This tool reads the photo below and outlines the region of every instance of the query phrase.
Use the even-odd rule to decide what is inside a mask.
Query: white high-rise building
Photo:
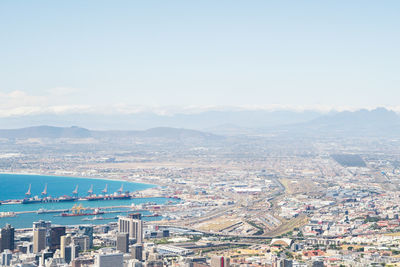
[[[119,217],[118,224],[118,229],[120,233],[127,233],[129,234],[129,238],[134,239],[132,238],[136,239],[137,244],[138,243],[143,243],[143,222],[141,219],[141,215],[139,214],[132,214],[127,217]]]

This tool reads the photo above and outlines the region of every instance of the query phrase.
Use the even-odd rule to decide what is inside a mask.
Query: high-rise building
[[[118,233],[117,236],[116,244],[117,250],[123,253],[128,253],[129,251],[129,234],[127,233]]]
[[[93,246],[93,226],[91,225],[80,225],[78,228],[78,234],[80,235],[84,235],[89,237],[89,247],[87,248],[92,248]]]
[[[71,238],[71,241],[73,244],[78,246],[79,250],[84,251],[86,251],[90,249],[90,240],[89,236],[83,235],[76,235]]]
[[[70,245],[71,249],[71,261],[74,260],[79,257],[79,246],[75,245],[76,244],[72,244]]]
[[[40,220],[37,222],[33,222],[33,229],[40,228],[46,228],[47,231],[49,231],[51,227],[51,222],[49,221]]]
[[[62,258],[66,261],[65,262],[69,264],[72,261],[79,257],[79,248],[77,245],[73,244],[69,244],[69,245],[62,248],[61,251],[62,256],[60,257]]]
[[[134,259],[141,261],[143,260],[143,245],[141,244],[136,244],[130,247],[131,255]]]
[[[97,267],[123,267],[123,254],[121,253],[117,253],[119,254],[99,254],[96,256],[95,265]]]
[[[12,255],[12,251],[8,249],[4,250],[0,255],[0,265],[3,266],[11,266]]]
[[[10,224],[6,224],[6,226],[1,229],[1,237],[0,252],[4,251],[5,249],[14,250],[14,234],[15,230]]]
[[[46,228],[35,228],[33,231],[33,253],[38,253],[42,251],[42,250],[46,248],[46,232],[47,232]]]
[[[70,245],[71,241],[71,235],[68,234],[68,235],[61,236],[60,239],[60,250],[61,258],[67,259],[66,258],[66,253],[65,255],[66,249],[66,247]]]
[[[59,226],[57,227],[51,227],[50,232],[50,250],[54,251],[58,249],[60,249],[61,237],[62,236],[64,236],[66,231],[66,227],[64,226]]]
[[[118,224],[118,229],[120,233],[127,233],[129,234],[129,238],[134,239],[136,239],[137,244],[138,243],[143,243],[143,222],[141,219],[141,214],[132,214],[127,217],[119,217]]]
[[[46,232],[45,237],[46,235],[45,242],[45,247],[49,246],[50,244],[50,237],[51,221],[40,220],[36,222],[33,222],[33,230],[34,230],[38,228],[45,228],[46,230]]]
[[[211,267],[229,267],[230,265],[230,258],[222,256],[214,256],[212,257],[211,258]]]
[[[66,246],[62,248],[61,253],[62,253],[62,257],[68,265],[71,262],[72,250],[71,246]]]

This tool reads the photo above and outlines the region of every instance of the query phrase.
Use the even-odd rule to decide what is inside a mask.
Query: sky
[[[135,112],[139,110],[164,107],[183,110],[228,107],[256,108],[339,109],[384,106],[399,110],[400,88],[400,1],[341,0],[333,1],[249,1],[225,0],[179,1],[172,0],[120,1],[82,0],[56,1],[25,1],[1,0],[0,5],[0,116],[17,116],[36,113],[91,112]]]

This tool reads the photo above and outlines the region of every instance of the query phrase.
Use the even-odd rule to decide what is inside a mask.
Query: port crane
[[[28,197],[32,196],[31,195],[31,185],[30,183],[28,191],[24,194]]]
[[[47,184],[45,184],[45,187],[41,194],[44,196],[48,195],[47,194]]]
[[[78,184],[75,189],[72,193],[75,197],[76,196],[78,195]]]
[[[123,191],[123,183],[120,188],[117,192],[119,192],[121,195]]]
[[[75,204],[71,209],[72,213],[75,214],[79,214],[83,211],[81,210],[85,210],[85,209],[82,205],[82,204],[79,205]]]
[[[91,195],[93,194],[93,186],[92,184],[89,190],[88,189],[88,194]]]
[[[108,185],[107,183],[105,187],[102,191],[102,193],[106,194],[108,190]]]

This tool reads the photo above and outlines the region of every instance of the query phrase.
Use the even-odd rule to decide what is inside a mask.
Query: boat
[[[124,194],[123,191],[123,186],[113,194],[107,194],[108,190],[108,186],[107,184],[100,195],[93,194],[93,184],[88,191],[88,195],[85,197],[78,197],[78,184],[72,192],[72,196],[66,195],[58,197],[54,197],[48,196],[47,187],[46,183],[44,189],[41,193],[41,197],[37,196],[32,196],[31,191],[31,184],[29,184],[28,190],[25,194],[25,199],[16,200],[13,202],[7,201],[3,201],[3,204],[27,204],[42,203],[65,202],[69,202],[81,200],[95,201],[106,200],[118,200],[131,199],[133,198],[127,190]]]
[[[133,198],[128,194],[130,193],[124,193],[126,194],[122,194],[104,195],[93,195],[85,197],[86,200],[90,201],[107,200],[116,200],[129,199]]]
[[[0,218],[15,217],[17,216],[15,212],[0,212]]]
[[[105,217],[99,216],[95,216],[92,218],[85,218],[81,219],[84,221],[88,221],[103,220],[107,220],[118,219],[118,217]]]
[[[26,194],[25,192],[26,198],[22,199],[21,204],[25,204],[44,203],[61,202],[65,202],[76,201],[79,199],[75,194],[73,197],[66,195],[60,197],[54,198],[50,196],[47,196],[47,184],[46,184],[44,189],[42,193],[41,192],[42,197],[38,197],[38,196],[31,197],[31,183],[27,192]],[[77,192],[77,188],[72,192]]]
[[[22,200],[5,200],[0,203],[5,205],[8,204],[21,204],[22,202]]]
[[[39,214],[55,213],[58,213],[68,211],[66,210],[50,210],[41,208],[39,209],[38,209],[36,213]]]
[[[24,198],[21,203],[23,204],[27,204],[40,203],[44,200],[43,199],[35,197],[31,198]]]
[[[61,216],[64,217],[71,217],[82,216],[86,216],[97,215],[104,214],[104,212],[100,211],[89,213],[62,213]]]
[[[71,209],[71,213],[62,213],[61,216],[64,217],[68,217],[83,216],[87,216],[104,214],[105,213],[99,210],[100,209],[95,209],[94,212],[88,212],[90,213],[84,212],[82,211],[86,210],[88,210],[81,205],[79,205],[79,206],[75,204]]]
[[[57,203],[58,202],[67,202],[76,201],[80,198],[76,197],[73,197],[65,195],[63,196],[62,196],[58,198],[55,199]]]
[[[45,203],[62,202],[68,202],[77,201],[79,197],[63,196],[56,198],[49,197],[41,198],[40,198],[36,196],[35,197],[29,198],[24,198],[21,203],[22,204],[28,204],[41,203]]]

